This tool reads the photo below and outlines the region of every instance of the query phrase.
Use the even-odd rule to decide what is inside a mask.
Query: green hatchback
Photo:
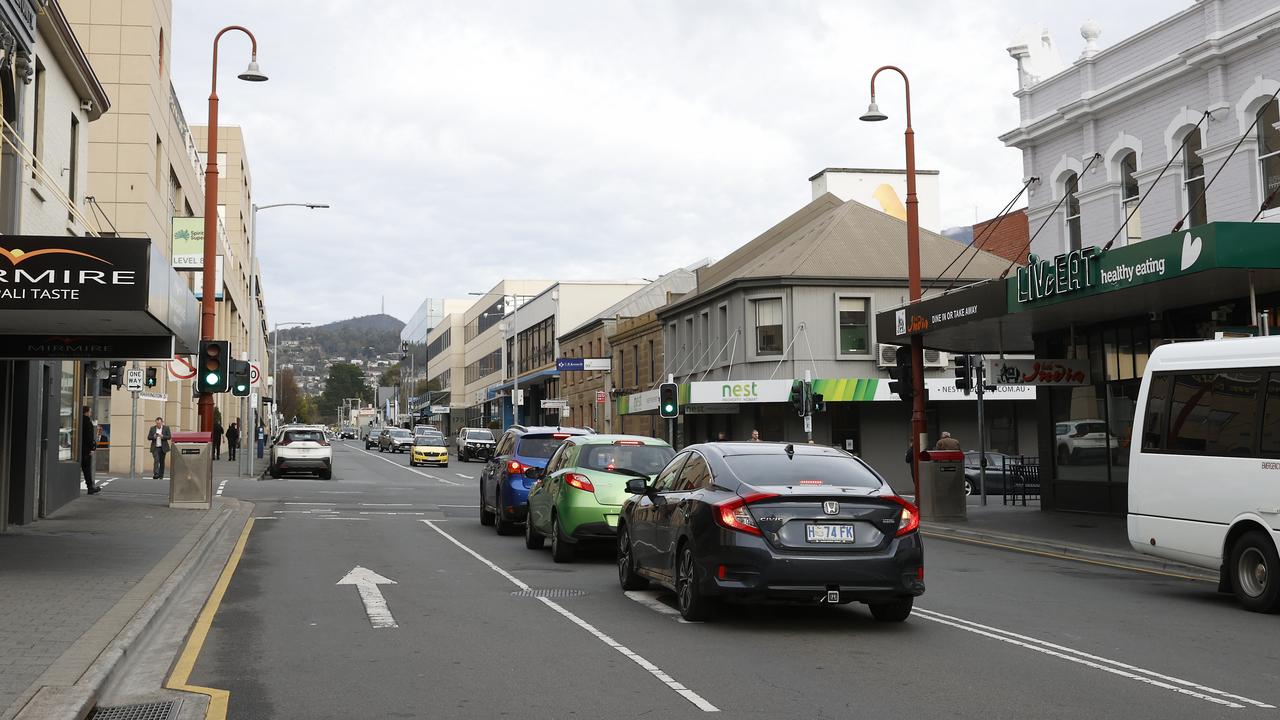
[[[540,550],[549,536],[554,562],[572,562],[578,544],[585,542],[614,540],[621,506],[627,497],[626,484],[630,478],[642,478],[650,482],[674,456],[674,450],[664,441],[648,437],[629,435],[583,435],[566,438],[549,460],[545,469],[529,469],[525,477],[538,480],[528,494],[528,517],[525,530],[526,547]]]

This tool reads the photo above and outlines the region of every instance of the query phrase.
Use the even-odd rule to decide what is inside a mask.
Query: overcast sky
[[[205,122],[211,38],[223,24],[245,24],[259,37],[259,60],[271,81],[257,85],[234,80],[249,57],[248,39],[230,34],[221,42],[220,121],[243,126],[257,203],[330,202],[332,210],[279,209],[262,212],[258,236],[271,321],[319,323],[378,312],[385,295],[386,311],[406,321],[424,297],[453,297],[490,289],[502,277],[599,280],[649,278],[707,256],[722,257],[811,200],[808,177],[824,167],[902,167],[902,85],[882,74],[876,94],[890,122],[861,124],[870,73],[880,64],[899,64],[911,75],[919,167],[940,170],[943,226],[968,224],[995,214],[1021,186],[1021,155],[996,139],[1017,124],[1016,66],[1004,50],[1021,27],[1047,27],[1066,62],[1080,55],[1082,21],[1099,21],[1103,48],[1189,5],[1189,0],[991,0],[865,1],[622,0],[289,0],[175,1],[172,76],[189,122]]]

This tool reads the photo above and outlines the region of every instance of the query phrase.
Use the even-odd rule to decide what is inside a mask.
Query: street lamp
[[[872,74],[870,84],[870,102],[866,113],[859,118],[864,121],[873,122],[886,120],[888,116],[881,112],[875,100],[875,80],[881,71],[890,70],[898,73],[904,81],[906,126],[905,131],[907,242],[910,302],[915,303],[921,300],[921,277],[918,202],[916,191],[914,132],[912,128],[909,81],[905,72],[895,66],[887,65],[879,68]],[[912,457],[911,464],[916,504],[920,503],[919,461],[925,432],[925,407],[923,365],[923,339],[919,332],[911,335],[912,383]]]
[[[224,34],[233,30],[238,30],[248,36],[251,42],[251,60],[246,70],[238,75],[239,79],[251,82],[261,82],[268,79],[261,71],[256,60],[256,39],[251,32],[242,26],[232,25],[224,28],[218,32],[213,41],[211,93],[209,97],[207,128],[208,137],[205,176],[205,204],[201,312],[201,340],[214,340],[217,242],[218,178],[217,156],[218,114],[217,77],[218,43]],[[202,393],[198,402],[201,432],[212,432],[214,415],[213,394]]]
[[[258,314],[260,287],[259,278],[257,270],[256,241],[257,213],[261,210],[283,207],[304,207],[310,209],[326,209],[331,207],[327,204],[309,203],[277,203],[260,206],[252,204],[250,235],[248,240],[250,283],[250,317],[248,342],[249,346],[248,361],[254,366],[259,361],[258,348],[258,326],[260,322]],[[248,412],[249,398],[244,398],[241,404],[241,428],[246,427],[246,414],[256,434],[256,424],[251,421],[258,412],[258,408],[254,407],[252,413]],[[247,457],[241,460],[240,473],[245,476],[252,474],[252,459]],[[257,70],[256,63],[252,63],[250,70]]]
[[[278,349],[279,331],[281,327],[287,327],[310,326],[311,322],[277,322],[274,326],[274,330],[272,334],[273,339],[272,362],[272,370],[271,375],[273,383],[273,405],[276,415],[279,411],[279,401],[280,385],[277,374],[278,360]]]

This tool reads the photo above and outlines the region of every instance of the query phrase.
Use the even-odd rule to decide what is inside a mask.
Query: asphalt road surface
[[[449,468],[407,468],[407,456],[365,452],[357,442],[335,446],[335,479],[231,480],[223,492],[256,503],[255,519],[244,553],[200,654],[191,683],[230,691],[230,718],[696,718],[716,712],[740,718],[1159,718],[1274,717],[1280,704],[1278,618],[1244,612],[1209,584],[943,541],[926,541],[926,594],[904,624],[880,624],[860,605],[813,608],[731,606],[712,623],[684,624],[661,592],[621,593],[609,549],[567,566],[478,524],[477,481],[482,465],[452,462]],[[380,576],[395,584],[369,585]]]

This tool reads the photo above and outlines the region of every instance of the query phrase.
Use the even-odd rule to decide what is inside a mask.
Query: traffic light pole
[[[980,355],[974,355],[974,361],[973,376],[976,382],[975,387],[977,406],[979,457],[979,489],[982,505],[987,505],[986,481],[987,469],[986,442],[986,433],[984,411],[985,374],[983,368],[985,359]]]
[[[131,480],[137,479],[136,473],[137,427],[138,412],[137,412],[139,391],[131,391],[131,398],[130,451],[130,471],[129,476]],[[135,370],[139,368],[139,363],[135,361],[132,366]]]
[[[803,391],[803,410],[804,408],[803,420],[807,443],[812,444],[813,440],[812,423],[813,408],[812,395],[812,380],[811,371],[807,370],[805,372]]]

